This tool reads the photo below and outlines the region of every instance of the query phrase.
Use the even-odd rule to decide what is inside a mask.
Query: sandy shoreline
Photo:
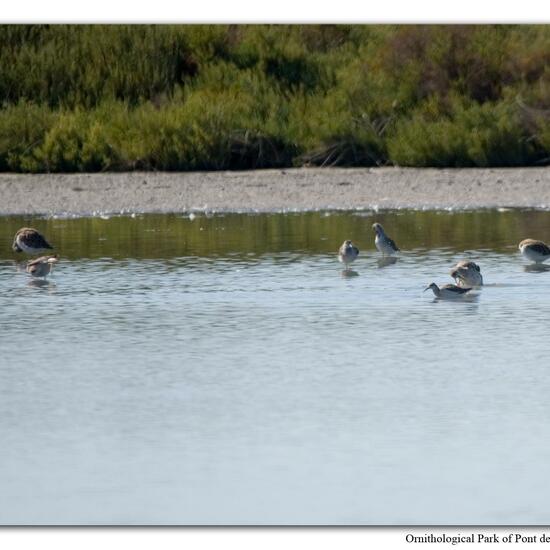
[[[491,169],[413,169],[387,168],[365,169],[310,168],[237,172],[158,173],[146,172],[89,174],[40,174],[36,175],[0,174],[0,215],[30,214],[43,215],[93,215],[104,214],[208,211],[213,212],[269,212],[338,209],[465,209],[511,207],[528,207],[550,209],[550,167],[545,168]]]

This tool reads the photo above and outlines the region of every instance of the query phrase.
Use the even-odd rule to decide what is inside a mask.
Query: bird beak
[[[428,286],[422,291],[424,292],[430,289],[430,286]]]

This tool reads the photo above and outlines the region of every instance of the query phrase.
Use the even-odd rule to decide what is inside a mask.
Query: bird
[[[16,232],[12,246],[13,251],[18,252],[24,252],[28,254],[40,254],[52,249],[54,249],[41,234],[36,230],[32,228],[27,228],[25,227]]]
[[[376,233],[375,242],[376,247],[384,256],[391,255],[399,251],[399,249],[393,240],[387,236],[381,224],[375,222],[372,226]]]
[[[355,246],[353,244],[351,240],[346,240],[339,249],[338,254],[338,258],[340,262],[345,264],[346,268],[349,268],[349,264],[355,260],[359,254],[359,249]]]
[[[429,286],[424,289],[424,292],[431,289],[437,298],[446,299],[455,299],[464,295],[472,289],[462,287],[452,284],[446,284],[440,287],[438,287],[435,283],[431,283]]]
[[[54,264],[58,262],[58,258],[57,254],[52,256],[43,256],[36,259],[28,262],[26,268],[27,273],[34,277],[41,277],[45,278],[52,270]]]
[[[547,244],[541,241],[532,239],[525,239],[519,243],[519,249],[524,257],[528,259],[537,263],[541,263],[550,258],[550,249]]]
[[[459,261],[452,269],[450,273],[452,278],[453,278],[458,286],[464,287],[483,286],[483,278],[480,271],[480,267],[473,261]]]

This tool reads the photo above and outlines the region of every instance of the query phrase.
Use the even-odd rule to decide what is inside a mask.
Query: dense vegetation
[[[235,169],[310,165],[335,166],[509,166],[550,164],[550,26],[334,26],[330,25],[196,26],[92,26],[4,25],[0,33],[0,170],[30,172],[66,171]]]

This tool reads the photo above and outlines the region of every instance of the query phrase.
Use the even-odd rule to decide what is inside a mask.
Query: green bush
[[[0,110],[0,171],[36,171],[36,161],[34,153],[42,143],[46,134],[55,122],[57,115],[48,108],[20,101],[17,105],[9,105]]]
[[[388,141],[389,154],[393,162],[402,166],[424,166],[449,167],[472,166],[478,167],[499,166],[518,166],[532,164],[541,159],[542,154],[539,148],[527,136],[522,125],[517,104],[505,102],[480,104],[473,102],[467,106],[456,100],[450,113],[431,118],[424,113],[416,112],[411,118],[400,121]]]
[[[541,165],[550,163],[550,27],[533,25],[479,25],[467,26],[369,25],[2,25],[0,31],[0,170],[27,172],[151,170],[222,170],[310,165],[327,166],[502,166]]]
[[[61,106],[90,108],[107,99],[120,99],[136,104],[145,99],[151,99],[161,93],[171,93],[175,87],[182,85],[197,72],[198,67],[187,45],[186,27],[177,26],[87,25],[0,25],[0,75],[0,96],[4,102],[17,102],[22,99],[55,107]]]

